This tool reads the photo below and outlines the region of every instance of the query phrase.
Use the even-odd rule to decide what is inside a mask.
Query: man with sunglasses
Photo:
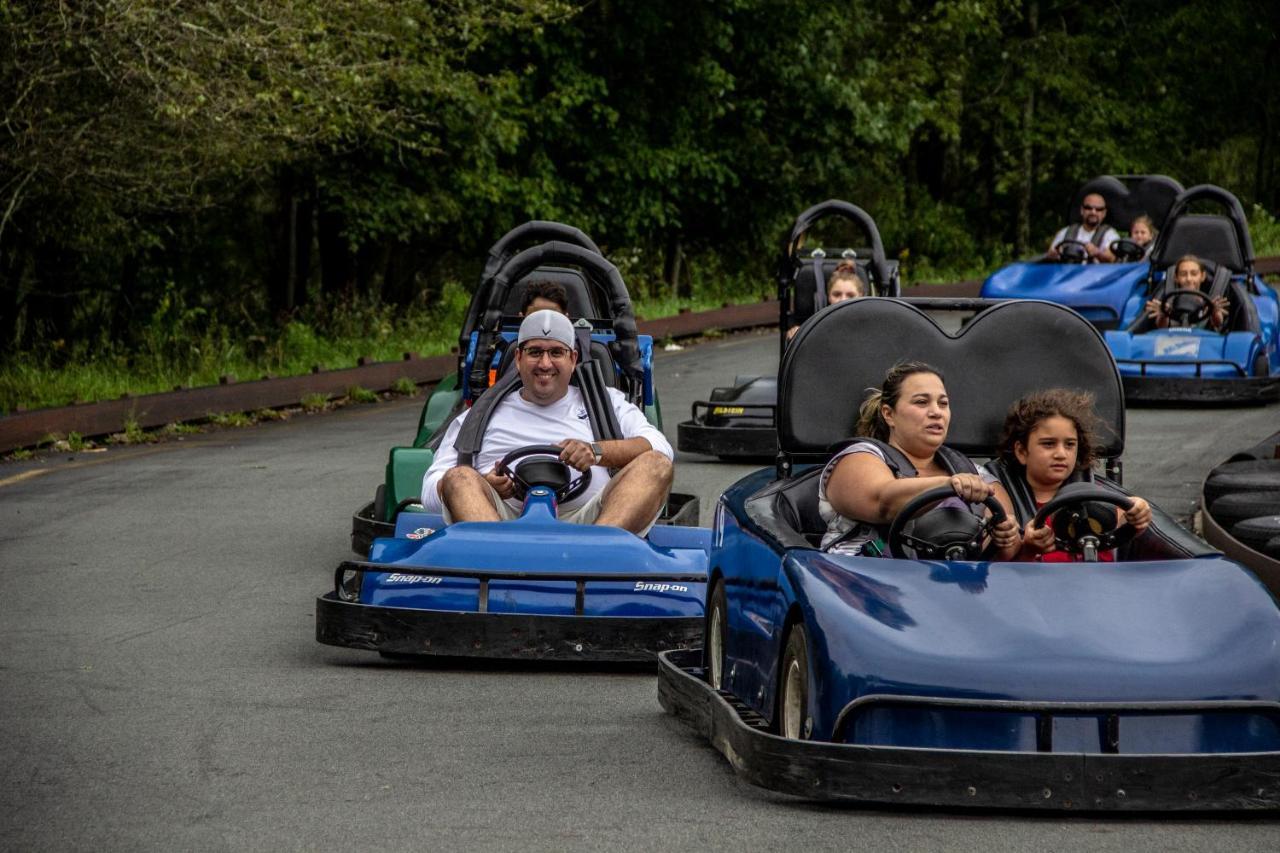
[[[1090,193],[1084,197],[1080,209],[1081,221],[1059,230],[1051,241],[1047,257],[1054,260],[1060,259],[1059,245],[1065,241],[1073,241],[1083,244],[1089,262],[1113,262],[1117,259],[1110,250],[1111,243],[1119,239],[1119,234],[1110,226],[1104,224],[1107,209],[1105,198],[1099,193]]]
[[[673,481],[673,450],[661,431],[651,425],[640,410],[615,389],[608,392],[623,439],[596,442],[580,389],[569,384],[578,361],[573,327],[565,315],[555,310],[536,310],[523,320],[518,336],[515,364],[523,386],[502,400],[493,411],[473,466],[459,466],[455,443],[470,409],[451,422],[423,482],[422,502],[428,512],[440,512],[447,522],[509,520],[519,517],[522,507],[512,499],[513,483],[496,471],[496,463],[511,450],[535,444],[559,445],[561,461],[580,471],[592,470],[591,484],[583,494],[558,508],[559,518],[568,522],[617,526],[643,536],[656,520]]]

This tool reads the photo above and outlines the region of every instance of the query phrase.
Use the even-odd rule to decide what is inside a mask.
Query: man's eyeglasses
[[[1081,206],[1082,210],[1088,211],[1105,212],[1106,208],[1105,206],[1096,206],[1084,204]]]
[[[542,347],[522,347],[521,349],[526,357],[536,362],[542,359],[544,355],[549,357],[554,361],[561,361],[567,358],[572,351],[564,347],[540,348]]]

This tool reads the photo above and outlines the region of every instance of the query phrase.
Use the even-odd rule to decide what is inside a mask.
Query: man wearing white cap
[[[513,483],[496,472],[496,462],[514,449],[533,444],[553,444],[562,448],[560,460],[579,471],[592,470],[591,485],[582,495],[558,508],[560,520],[590,524],[613,525],[643,536],[656,520],[673,480],[673,450],[665,438],[619,390],[607,389],[623,439],[596,442],[581,391],[569,383],[578,362],[574,330],[566,315],[552,310],[537,310],[526,317],[520,327],[514,364],[523,382],[519,392],[510,394],[494,409],[473,467],[459,465],[455,442],[470,409],[451,422],[423,482],[422,501],[427,511],[441,512],[447,522],[508,520],[518,517],[522,507],[512,499]]]

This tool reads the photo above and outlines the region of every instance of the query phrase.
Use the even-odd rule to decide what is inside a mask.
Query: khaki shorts
[[[611,483],[585,503],[571,510],[559,510],[557,516],[558,520],[569,523],[584,524],[594,524],[601,512],[603,500],[608,493]],[[483,481],[490,500],[502,521],[514,520],[521,515],[521,510],[512,508],[487,481]],[[453,524],[454,520],[447,505],[442,505],[442,513],[446,524]],[[658,519],[656,514],[640,535],[645,537]]]

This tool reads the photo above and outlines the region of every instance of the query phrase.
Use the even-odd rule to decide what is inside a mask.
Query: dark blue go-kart
[[[1061,257],[1055,260],[1044,256],[1011,264],[996,271],[983,284],[979,296],[992,299],[1041,299],[1069,306],[1101,329],[1114,329],[1122,325],[1125,308],[1134,295],[1143,291],[1151,267],[1141,248],[1122,238],[1110,247],[1118,259],[1118,263],[1088,263],[1083,245],[1072,241],[1060,245]],[[1085,196],[1095,192],[1105,198],[1108,210],[1104,224],[1126,231],[1136,217],[1144,213],[1157,223],[1162,221],[1176,198],[1184,190],[1179,183],[1166,176],[1108,176],[1096,177],[1082,185],[1074,196],[1069,212],[1069,224],[1076,225],[1080,220],[1080,206]]]
[[[938,805],[1093,810],[1277,808],[1280,804],[1280,609],[1258,578],[1182,529],[1160,510],[1142,536],[1114,527],[1115,511],[1093,512],[1091,505],[1128,503],[1117,477],[1124,440],[1124,401],[1118,372],[1097,330],[1066,307],[1036,301],[1004,301],[982,311],[954,338],[908,300],[858,300],[831,307],[803,326],[781,364],[778,465],[740,480],[721,497],[712,536],[705,650],[661,655],[659,701],[723,751],[737,773],[756,785],[807,798]],[[1010,402],[1035,389],[1058,386],[1091,391],[1106,429],[1099,446],[1112,476],[1065,488],[1038,516],[1054,525],[1061,546],[1086,556],[1118,546],[1118,561],[1057,564],[988,562],[978,531],[927,509],[931,494],[905,508],[888,532],[889,557],[832,555],[815,547],[825,527],[817,508],[817,479],[833,445],[849,435],[864,388],[878,385],[887,367],[906,358],[944,366],[953,413],[947,444],[975,456],[991,452]]]
[[[1234,195],[1214,185],[1200,185],[1187,190],[1174,201],[1156,239],[1145,287],[1130,298],[1125,307],[1122,328],[1106,331],[1106,341],[1119,366],[1127,399],[1134,402],[1266,403],[1280,398],[1280,299],[1253,270],[1254,252],[1243,209]],[[1178,259],[1186,255],[1199,257],[1208,275],[1201,289],[1179,289],[1173,278]],[[1226,323],[1219,331],[1207,327],[1214,297],[1226,297],[1229,307]],[[1144,312],[1147,299],[1159,299],[1170,322],[1168,328],[1156,328]],[[1190,206],[1207,203],[1222,212],[1190,213]]]

